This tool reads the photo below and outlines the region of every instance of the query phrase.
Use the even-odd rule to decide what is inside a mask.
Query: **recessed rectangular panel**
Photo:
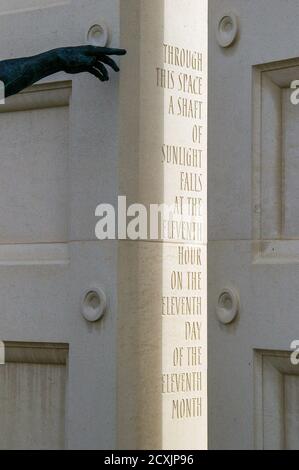
[[[257,448],[265,450],[299,450],[299,366],[291,364],[291,353],[280,351],[257,351],[255,365],[255,406],[256,418],[255,435]]]
[[[67,374],[66,368],[68,349],[66,345],[54,345],[6,343],[6,364],[0,366],[0,449],[22,449],[26,450],[35,449],[63,449],[65,445],[65,397]]]
[[[38,92],[29,91],[7,101],[6,105],[1,109],[0,120],[0,243],[26,243],[63,242],[67,240],[68,202],[68,164],[69,112],[68,101],[70,89],[65,88],[49,89],[45,87],[37,88]]]
[[[298,132],[299,118],[299,106],[291,102],[291,94],[295,90],[291,89],[291,83],[299,78],[299,59],[293,59],[284,61],[260,65],[254,68],[253,111],[254,118],[253,135],[253,160],[254,232],[255,242],[253,246],[256,260],[280,262],[299,262],[299,243],[297,244],[295,256],[291,256],[286,241],[299,241],[299,136]]]
[[[23,11],[29,9],[37,9],[59,4],[69,3],[69,1],[57,0],[1,0],[0,5],[0,14],[3,13],[18,11]]]

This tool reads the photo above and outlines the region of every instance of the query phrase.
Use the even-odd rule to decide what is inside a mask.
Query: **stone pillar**
[[[165,204],[173,207],[174,219],[163,214],[159,239],[150,239],[150,220],[147,239],[119,241],[118,345],[118,447],[134,449],[203,449],[207,448],[206,327],[206,197],[207,127],[207,0],[127,0],[121,3],[121,44],[128,49],[128,55],[122,63],[120,98],[121,102],[120,121],[120,195],[127,195],[127,204],[142,203],[150,210],[150,204]]]

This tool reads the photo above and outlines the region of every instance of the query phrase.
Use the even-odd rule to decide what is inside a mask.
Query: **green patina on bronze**
[[[101,81],[105,81],[110,80],[106,66],[110,66],[114,71],[118,72],[119,68],[115,61],[108,56],[115,55],[119,56],[127,54],[124,49],[118,49],[89,46],[79,46],[77,47],[66,47],[55,49],[30,57],[21,58],[6,60],[0,62],[0,80],[5,84],[5,96],[7,97],[16,94],[40,80],[55,73],[62,71],[71,74],[75,74],[87,72],[95,76]]]

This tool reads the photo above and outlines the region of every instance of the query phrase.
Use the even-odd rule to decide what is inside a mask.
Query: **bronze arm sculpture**
[[[89,46],[80,46],[78,47],[66,47],[55,49],[30,57],[5,60],[0,62],[0,80],[5,84],[5,97],[11,96],[32,85],[41,79],[61,71],[71,74],[76,74],[86,72],[92,74],[101,81],[105,81],[110,80],[106,66],[110,66],[114,71],[118,72],[119,68],[113,59],[108,56],[113,55],[121,56],[127,53],[124,49],[117,49]]]

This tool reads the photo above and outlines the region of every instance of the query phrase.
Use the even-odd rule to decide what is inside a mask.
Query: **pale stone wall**
[[[121,74],[111,74],[111,82],[103,84],[88,76],[56,75],[6,102],[0,110],[0,219],[0,339],[11,352],[1,373],[0,394],[1,424],[10,431],[0,442],[0,447],[59,447],[100,449],[207,448],[206,335],[206,197],[207,83],[207,2],[195,0],[7,0],[0,2],[0,58],[30,55],[55,47],[86,43],[87,32],[93,24],[107,24],[111,46],[128,48],[128,55],[121,59]],[[117,204],[117,195],[127,195],[128,202],[174,204],[188,230],[185,237],[180,231],[165,241],[97,240],[95,234],[95,208],[101,203]],[[100,323],[88,323],[82,314],[82,294],[88,290],[102,288],[108,299],[108,310]],[[178,162],[173,162],[174,151],[179,151],[188,159]],[[192,210],[195,221],[188,225],[188,210]]]

